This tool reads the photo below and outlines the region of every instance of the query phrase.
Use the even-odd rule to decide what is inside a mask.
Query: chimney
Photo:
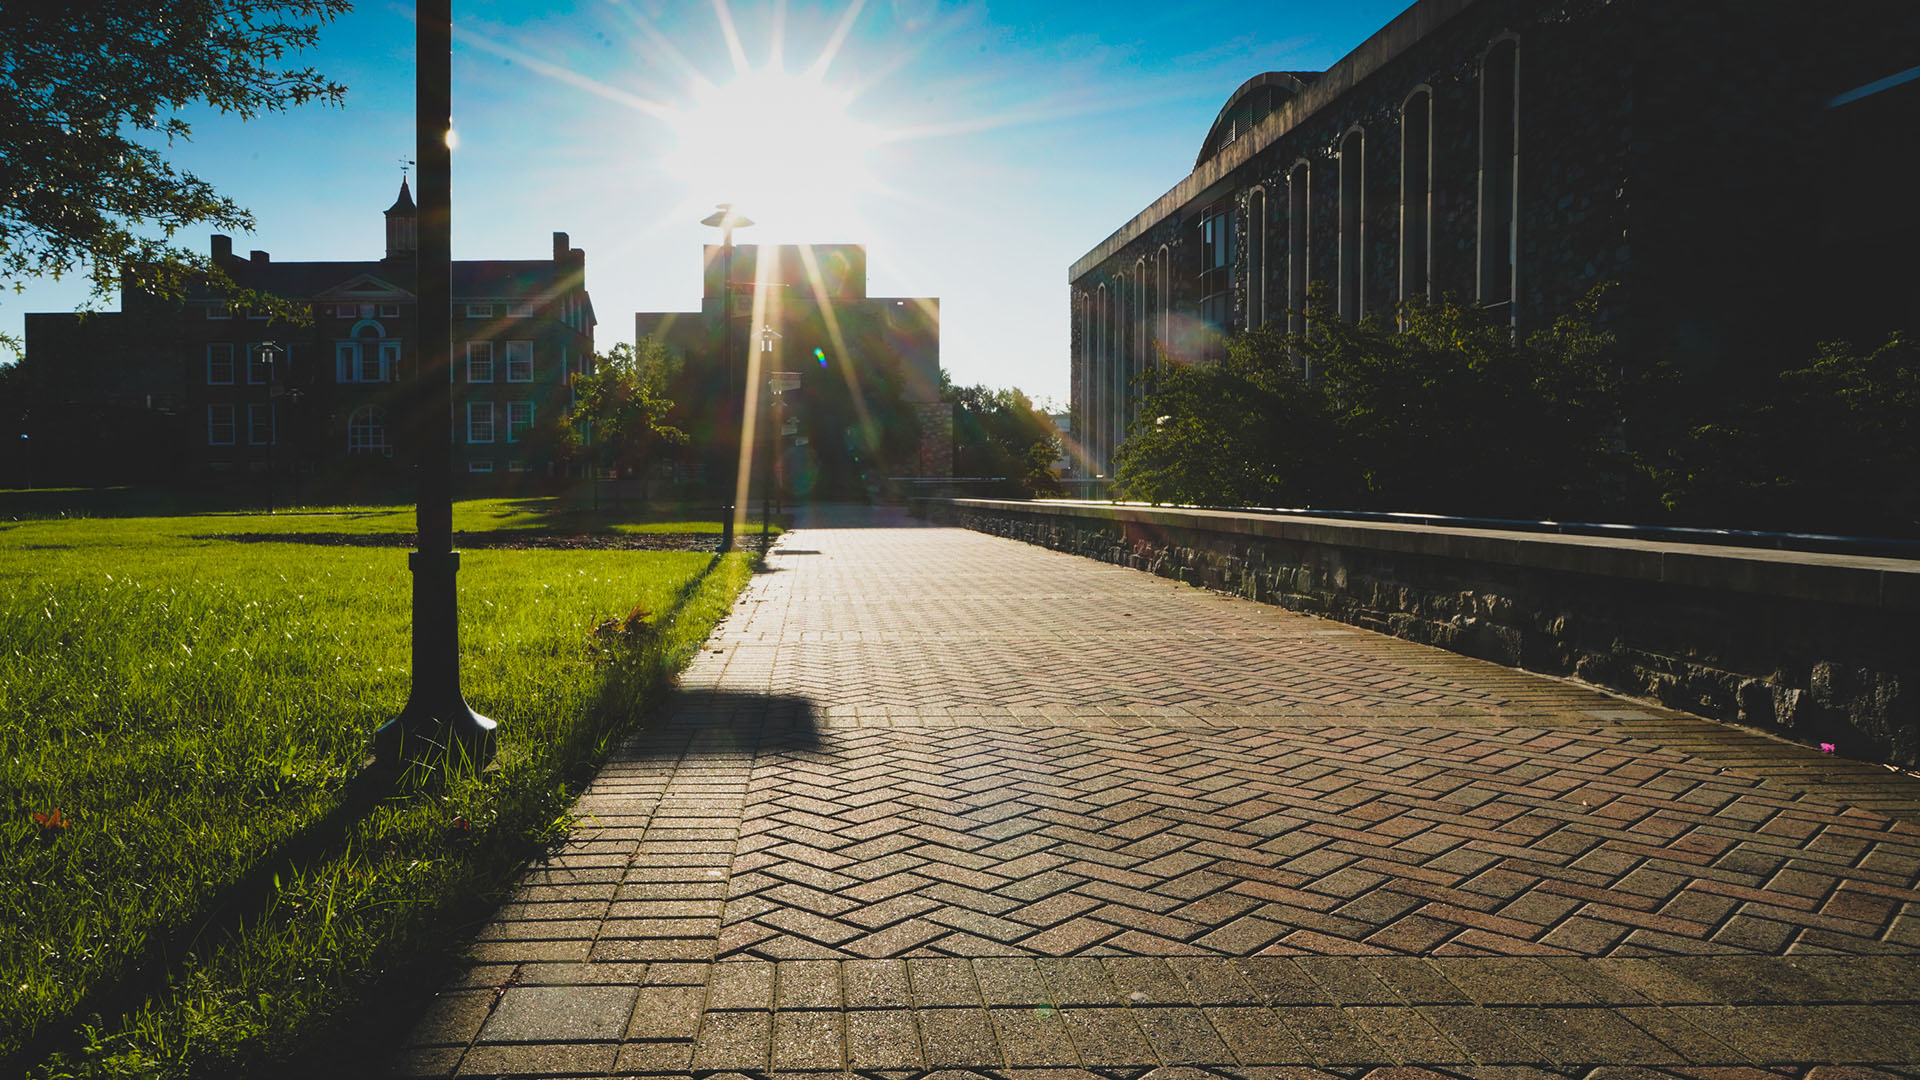
[[[567,233],[557,231],[552,234],[552,248],[554,262],[565,262],[569,250],[570,240]]]
[[[267,265],[270,261],[270,256],[268,252],[256,249],[251,251],[249,256],[251,261],[254,265]]]
[[[215,234],[211,237],[213,258],[216,262],[232,257],[232,238],[226,235]]]

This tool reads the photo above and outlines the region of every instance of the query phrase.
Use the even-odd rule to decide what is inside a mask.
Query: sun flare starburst
[[[853,95],[829,87],[818,73],[791,75],[775,67],[740,72],[728,82],[698,87],[687,104],[668,114],[673,142],[662,163],[665,171],[701,201],[730,202],[787,238],[817,241],[835,238],[858,222],[860,199],[875,189],[870,160],[884,135],[848,113]]]

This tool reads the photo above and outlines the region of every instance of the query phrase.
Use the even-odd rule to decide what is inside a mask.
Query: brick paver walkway
[[[807,528],[790,533],[693,667],[663,718],[622,748],[582,798],[573,841],[537,866],[474,947],[475,965],[441,995],[399,1065],[413,1075],[827,1073],[904,1080],[928,1072],[1178,1078],[1424,1077],[1693,1077],[1874,1076],[1920,1064],[1920,790],[1911,778],[1558,682],[997,538],[905,524],[886,528]]]

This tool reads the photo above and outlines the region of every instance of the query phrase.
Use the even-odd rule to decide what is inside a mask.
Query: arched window
[[[1089,433],[1094,443],[1097,469],[1103,476],[1110,471],[1110,448],[1106,441],[1111,411],[1111,344],[1110,291],[1104,282],[1096,289],[1095,312],[1096,340],[1094,353],[1095,391],[1094,423]]]
[[[1400,238],[1400,295],[1402,300],[1431,295],[1432,146],[1432,93],[1423,86],[1410,94],[1402,106]]]
[[[1158,250],[1156,258],[1158,311],[1157,339],[1163,350],[1170,354],[1173,348],[1172,338],[1173,286],[1171,254],[1169,246],[1163,244]]]
[[[400,340],[387,337],[383,325],[368,318],[358,322],[350,329],[348,339],[336,341],[336,381],[342,383],[371,382],[388,382],[397,380],[401,344]]]
[[[1287,289],[1290,331],[1301,334],[1306,328],[1305,310],[1307,302],[1309,269],[1309,252],[1310,168],[1304,160],[1291,167],[1288,176],[1288,248]]]
[[[1517,296],[1518,100],[1518,42],[1510,37],[1494,43],[1484,58],[1481,77],[1478,278],[1479,301],[1483,306],[1500,310],[1513,323]]]
[[[347,427],[349,454],[376,454],[386,457],[392,457],[393,448],[389,440],[385,421],[384,410],[374,406],[362,406],[350,415]]]
[[[1266,323],[1268,214],[1265,187],[1255,187],[1248,195],[1247,224],[1248,232],[1246,262],[1246,330],[1258,329]]]
[[[1344,136],[1339,145],[1339,216],[1337,297],[1340,316],[1348,322],[1357,322],[1364,312],[1364,225],[1365,217],[1364,130],[1356,126]]]

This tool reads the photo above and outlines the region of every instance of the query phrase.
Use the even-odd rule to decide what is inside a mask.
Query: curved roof
[[[1195,163],[1197,169],[1231,143],[1249,131],[1284,102],[1302,91],[1321,76],[1320,72],[1293,72],[1271,71],[1253,77],[1236,89],[1219,112],[1204,141]]]

